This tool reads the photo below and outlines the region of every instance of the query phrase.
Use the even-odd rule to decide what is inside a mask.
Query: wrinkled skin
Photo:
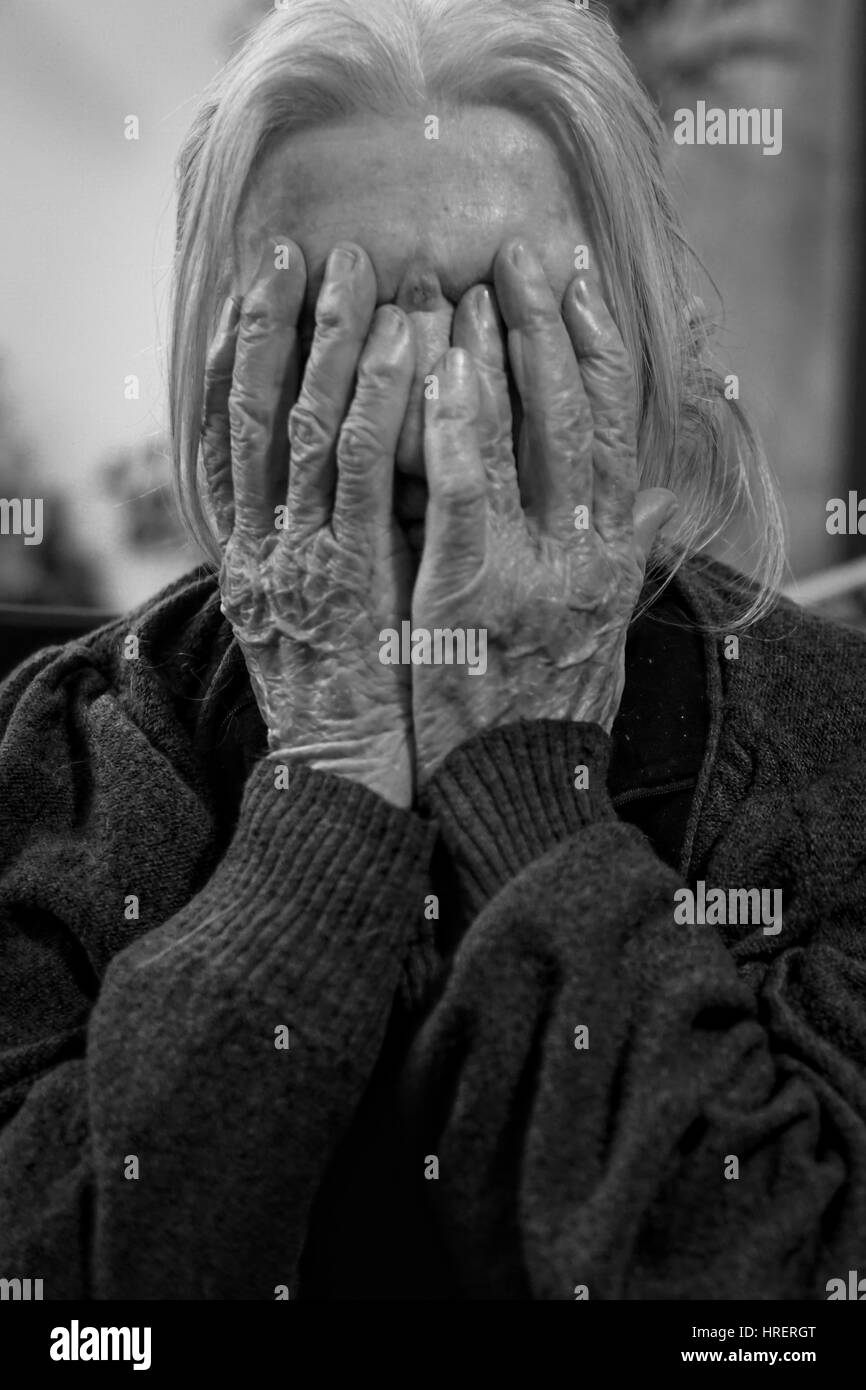
[[[504,248],[495,265],[496,288],[508,331],[509,356],[525,412],[515,461],[504,350],[494,297],[482,288],[466,298],[458,310],[452,339],[467,355],[440,365],[445,388],[429,409],[425,445],[430,493],[425,549],[413,598],[413,620],[418,626],[487,627],[487,666],[484,676],[470,675],[466,667],[445,665],[418,668],[413,674],[413,710],[419,772],[426,777],[449,750],[485,727],[525,719],[569,719],[599,723],[609,734],[623,694],[625,634],[641,590],[650,543],[676,501],[663,489],[637,494],[636,436],[629,361],[597,285],[586,275],[575,277],[559,308],[533,251],[519,242]],[[576,507],[588,506],[590,526],[575,527]],[[520,267],[508,252],[524,252]]]
[[[485,269],[451,309],[428,254],[419,273],[413,253],[407,266],[377,239],[380,216],[348,199],[375,245],[375,262],[356,241],[338,241],[355,256],[354,266],[332,267],[314,301],[316,323],[306,364],[302,322],[311,287],[303,248],[282,234],[276,239],[290,250],[288,268],[274,267],[271,225],[257,272],[248,274],[239,310],[224,320],[208,361],[203,454],[224,555],[220,579],[224,610],[241,645],[274,753],[360,781],[398,806],[410,806],[417,787],[455,746],[485,727],[521,718],[591,720],[609,731],[622,696],[626,629],[639,595],[649,546],[675,500],[661,489],[638,494],[632,370],[597,283],[586,273],[563,280],[561,266],[534,259],[526,234],[501,237],[513,220],[512,187],[490,154],[490,139],[524,158],[524,222],[539,199],[533,176],[551,186],[559,175],[545,140],[517,123],[504,136],[486,131],[484,114],[473,114],[477,168],[463,171],[463,186],[493,174],[473,237],[462,238],[462,273],[475,254]],[[378,634],[410,618],[414,627],[473,627],[487,630],[487,672],[470,676],[466,667],[381,665]],[[395,500],[425,477],[429,498],[421,566],[394,514]],[[523,408],[515,460],[507,367]],[[395,197],[403,196],[413,167],[400,168],[399,144],[390,165]],[[425,400],[419,386],[431,370],[439,382],[439,400]],[[441,151],[443,180],[450,181],[460,155]],[[575,530],[575,506],[589,507],[590,528]],[[530,250],[528,264],[517,267],[511,254],[518,244]],[[443,320],[457,352],[441,354]],[[286,504],[285,526],[275,527],[275,510]],[[564,233],[571,244],[581,229],[575,221]]]
[[[277,424],[284,381],[292,398],[297,374],[297,316],[305,274],[302,253],[292,244],[292,274],[270,266],[246,298],[240,316],[225,319],[207,370],[205,456],[224,554],[220,580],[224,610],[240,643],[273,750],[289,761],[302,761],[358,779],[401,806],[410,804],[413,782],[409,668],[380,665],[378,633],[409,612],[412,567],[406,540],[392,514],[393,455],[407,403],[414,362],[412,335],[405,314],[389,305],[378,309],[370,332],[376,286],[371,265],[359,248],[355,276],[340,269],[323,286],[317,309],[318,332],[287,431],[291,461],[287,499],[267,486],[269,464],[281,477]],[[286,526],[275,526],[275,509],[287,504]],[[336,445],[336,480],[331,454]]]

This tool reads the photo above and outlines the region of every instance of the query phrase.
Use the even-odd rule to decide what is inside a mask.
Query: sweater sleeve
[[[468,1298],[607,1299],[825,1299],[851,1269],[866,1273],[866,868],[853,831],[865,773],[861,754],[783,800],[753,797],[709,857],[706,886],[783,889],[783,925],[778,936],[751,924],[729,927],[677,923],[675,894],[686,886],[637,829],[618,820],[604,790],[610,741],[597,725],[537,723],[488,731],[449,756],[427,790],[473,918],[454,956],[445,988],[416,1038],[402,1080],[403,1101],[422,1152],[438,1158],[438,1178],[426,1188]],[[589,788],[573,791],[578,765],[588,768]],[[759,878],[743,884],[735,875],[748,863]]]
[[[308,1216],[325,1167],[348,1126],[380,1051],[406,948],[407,921],[418,919],[433,836],[419,816],[393,807],[358,783],[295,767],[285,788],[267,758],[251,770],[233,839],[204,885],[165,920],[146,931],[124,922],[123,904],[140,882],[135,868],[146,842],[149,864],[195,858],[207,814],[185,783],[83,671],[57,679],[55,661],[40,659],[6,691],[5,733],[0,751],[0,865],[0,1274],[43,1279],[45,1299],[273,1299],[282,1285],[292,1298]],[[114,892],[115,940],[101,925]]]

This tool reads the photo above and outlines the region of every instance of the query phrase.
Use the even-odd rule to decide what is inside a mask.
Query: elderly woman
[[[660,173],[660,128],[604,20],[560,0],[292,0],[269,15],[211,88],[182,153],[170,387],[178,485],[187,523],[213,561],[89,639],[39,653],[7,680],[1,698],[0,1273],[43,1279],[45,1298],[823,1299],[866,1260],[866,1090],[863,638],[807,616],[775,595],[783,563],[774,487],[754,438],[711,366],[683,239]],[[764,546],[749,578],[706,556],[741,503],[761,525]]]

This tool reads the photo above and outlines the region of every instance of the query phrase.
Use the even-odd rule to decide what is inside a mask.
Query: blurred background
[[[4,0],[0,9],[0,146],[4,194],[0,233],[0,499],[43,497],[44,539],[26,547],[20,536],[0,535],[0,640],[7,643],[0,670],[41,630],[43,642],[139,603],[200,559],[175,520],[168,483],[164,348],[174,227],[173,164],[201,89],[249,27],[272,6],[263,0]],[[826,502],[860,485],[866,413],[859,382],[866,346],[862,260],[864,127],[862,3],[850,0],[617,0],[607,7],[628,53],[671,130],[676,108],[707,105],[783,108],[783,150],[773,158],[749,146],[668,146],[670,173],[692,243],[712,275],[703,297],[720,319],[717,354],[740,379],[740,398],[761,432],[788,510],[791,570],[803,597],[830,614],[866,627],[866,537],[827,534]]]

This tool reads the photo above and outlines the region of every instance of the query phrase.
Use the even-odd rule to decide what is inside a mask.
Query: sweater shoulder
[[[685,566],[682,586],[697,617],[713,627],[708,650],[714,655],[726,725],[735,727],[743,742],[771,744],[805,772],[818,772],[858,745],[866,750],[866,634],[805,609],[778,594],[770,611],[747,628],[725,630],[725,616],[742,612],[743,579],[727,566],[715,561],[697,567]]]
[[[0,736],[5,744],[24,723],[46,733],[59,721],[69,722],[76,711],[103,699],[157,745],[163,732],[190,738],[223,690],[228,691],[234,678],[244,679],[243,661],[221,611],[216,575],[200,567],[171,582],[150,599],[87,634],[62,645],[46,648],[33,654],[7,676],[0,687]]]

